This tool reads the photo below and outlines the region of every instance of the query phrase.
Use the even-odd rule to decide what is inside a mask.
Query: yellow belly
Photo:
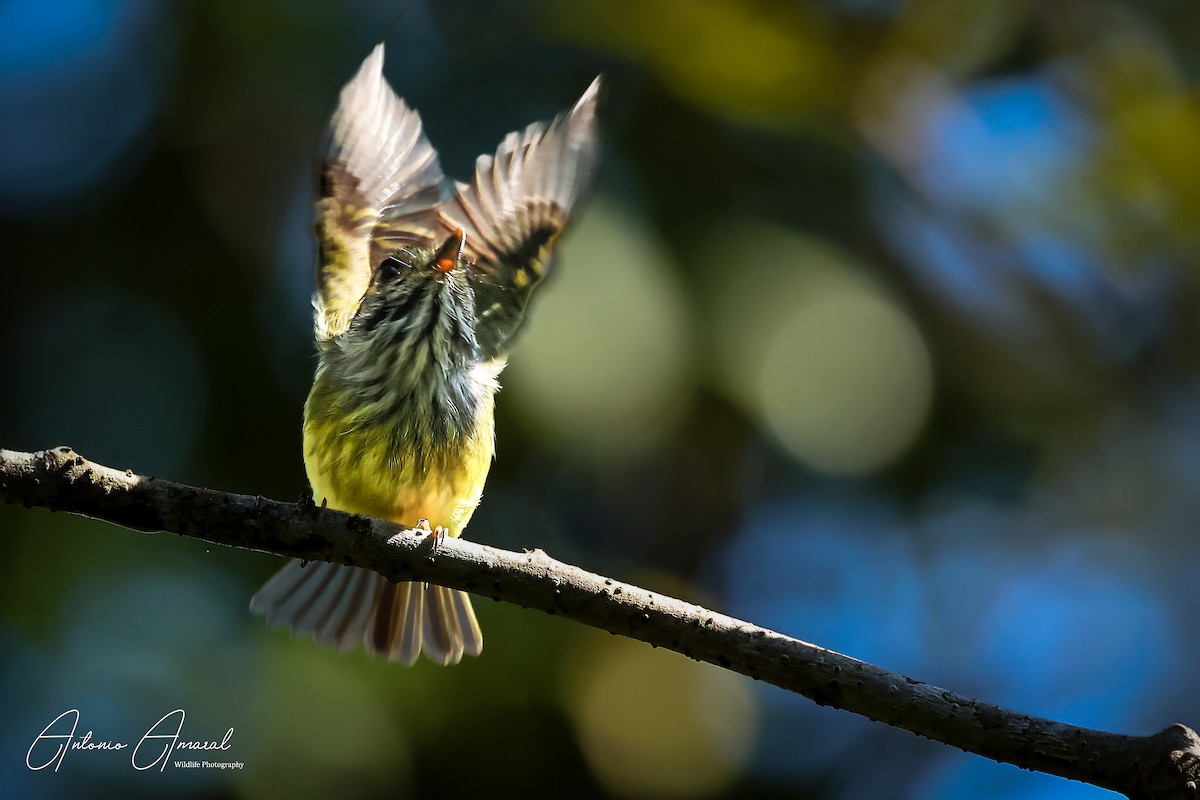
[[[451,536],[459,536],[478,505],[494,452],[493,400],[489,394],[481,407],[472,431],[447,443],[437,444],[432,453],[428,442],[422,443],[428,457],[417,459],[411,442],[398,445],[394,424],[362,426],[314,407],[314,398],[310,395],[304,427],[305,465],[316,503],[340,510],[377,517],[411,527],[420,519],[427,519],[431,526],[443,525]]]

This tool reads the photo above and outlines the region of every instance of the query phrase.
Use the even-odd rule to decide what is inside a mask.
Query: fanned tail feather
[[[422,652],[434,662],[444,665],[458,663],[464,655],[477,656],[483,651],[482,635],[469,596],[461,591],[418,582],[393,583],[367,569],[318,562],[306,564],[293,559],[261,588],[251,600],[250,611],[265,616],[270,626],[290,630],[295,637],[312,637],[317,644],[331,646],[344,653],[362,644],[370,655],[411,666]]]

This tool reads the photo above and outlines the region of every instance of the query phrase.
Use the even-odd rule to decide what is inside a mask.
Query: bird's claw
[[[311,489],[307,489],[301,493],[296,502],[296,506],[301,514],[311,514],[315,511],[317,507],[314,501],[314,496]]]
[[[418,520],[414,529],[428,537],[432,537],[432,547],[431,554],[436,555],[441,542],[448,534],[448,530],[442,526],[431,527],[427,519],[422,518]]]

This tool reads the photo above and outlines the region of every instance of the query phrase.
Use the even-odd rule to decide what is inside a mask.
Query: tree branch
[[[393,580],[424,580],[536,609],[668,649],[801,694],[817,703],[852,712],[982,756],[1114,790],[1132,798],[1200,798],[1200,736],[1179,723],[1151,736],[1128,736],[1081,728],[983,703],[704,608],[560,563],[539,550],[518,554],[459,539],[443,539],[434,555],[429,540],[391,523],[336,511],[189,486],[101,466],[62,447],[33,453],[0,450],[0,501],[86,515],[140,531],[168,531],[222,545],[306,559],[348,564],[371,569]]]

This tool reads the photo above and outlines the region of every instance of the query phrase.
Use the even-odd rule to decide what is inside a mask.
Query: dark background
[[[506,374],[498,408],[498,461],[467,537],[509,548],[542,547],[558,558],[697,602],[979,698],[1077,724],[1138,734],[1200,719],[1192,666],[1200,655],[1197,517],[1200,459],[1197,247],[1200,242],[1200,108],[1195,89],[1200,10],[1194,3],[605,0],[578,2],[135,2],[10,0],[0,4],[0,237],[3,265],[0,446],[24,450],[68,444],[101,463],[221,489],[294,500],[304,488],[299,418],[311,375],[313,154],[339,88],[389,27],[386,76],[421,113],[448,174],[461,177],[509,131],[569,107],[597,73],[605,73],[603,166]],[[446,670],[424,662],[409,670],[292,641],[247,613],[247,600],[280,560],[38,511],[0,507],[0,794],[15,797],[432,797],[470,794],[650,798],[1094,798],[1108,793],[962,754],[661,651],[510,606],[478,601],[488,646],[483,657]],[[167,711],[186,709],[185,739],[219,739],[230,726],[240,770],[133,771],[126,754],[70,752],[58,773],[28,771],[23,760],[38,730],[71,707],[95,738],[134,742]]]

